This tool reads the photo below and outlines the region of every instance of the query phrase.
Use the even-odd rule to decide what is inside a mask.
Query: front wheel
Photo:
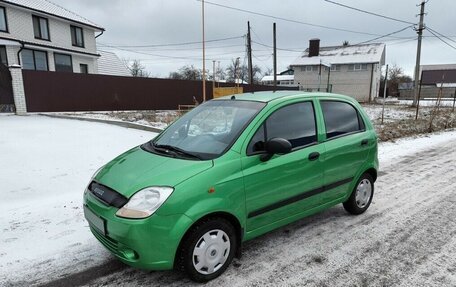
[[[346,211],[352,214],[358,215],[363,213],[367,210],[371,203],[373,197],[374,191],[374,183],[373,179],[371,175],[366,173],[361,176],[356,185],[351,195],[347,201],[343,203],[343,205]]]
[[[206,282],[215,278],[222,274],[227,268],[233,259],[237,247],[237,243],[235,230],[231,223],[222,218],[212,218],[204,221],[194,227],[186,238],[182,245],[181,254],[182,264],[186,272],[191,279],[198,282]]]

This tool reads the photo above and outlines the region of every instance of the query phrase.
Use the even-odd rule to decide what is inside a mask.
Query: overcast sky
[[[405,28],[408,24],[377,17],[351,10],[320,0],[267,0],[260,1],[224,0],[211,0],[210,2],[297,21],[372,34],[372,35],[333,30],[280,20],[219,7],[205,2],[206,40],[212,40],[237,37],[229,40],[206,43],[206,67],[212,71],[212,60],[220,61],[222,67],[226,67],[230,60],[239,57],[243,63],[245,56],[245,39],[241,37],[247,33],[247,21],[251,22],[252,32],[254,63],[263,69],[272,68],[272,49],[265,46],[272,46],[272,22],[277,22],[277,47],[294,51],[278,50],[278,70],[284,70],[298,56],[300,51],[308,47],[308,40],[312,38],[321,38],[321,46],[340,45],[345,40],[352,44],[361,42]],[[93,21],[106,29],[105,33],[98,39],[98,49],[115,51],[119,57],[129,59],[140,59],[153,76],[165,77],[182,66],[191,64],[202,68],[202,58],[201,44],[139,48],[130,46],[175,44],[201,41],[201,2],[194,0],[96,0],[51,0],[56,3]],[[402,32],[376,41],[386,43],[387,63],[402,66],[407,74],[413,75],[416,53],[416,33],[411,27]],[[373,1],[349,0],[334,0],[340,3],[414,23],[418,22],[419,0],[377,0]],[[430,0],[426,5],[425,24],[456,42],[456,32],[453,31],[456,26],[456,0]],[[456,50],[442,42],[425,30],[422,51],[422,64],[456,63]],[[456,48],[456,43],[444,38],[450,44]]]

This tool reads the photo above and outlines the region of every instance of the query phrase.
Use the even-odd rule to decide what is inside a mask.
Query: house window
[[[332,66],[331,64],[331,71],[340,71],[341,67],[342,66],[333,64]]]
[[[302,72],[306,71],[306,66],[302,66],[300,67],[301,71],[304,71]]]
[[[312,70],[314,71],[318,71],[319,70],[319,66],[312,66]]]
[[[73,72],[72,61],[72,60],[71,56],[66,54],[54,53],[55,67],[55,71],[58,72]]]
[[[5,65],[6,67],[8,64],[6,51],[6,47],[4,46],[0,46],[0,63]]]
[[[306,66],[306,71],[310,72],[311,70],[312,72],[312,66]]]
[[[0,31],[3,32],[8,32],[7,22],[6,17],[6,11],[5,7],[0,7]]]
[[[84,74],[88,74],[88,65],[86,64],[80,64],[80,73]]]
[[[367,64],[351,64],[349,65],[348,66],[348,70],[351,71],[356,71],[367,70]]]
[[[80,47],[84,47],[84,42],[83,29],[79,27],[73,26],[71,26],[71,31],[72,45],[75,46]]]
[[[30,70],[36,70],[47,71],[48,69],[48,64],[47,53],[43,51],[27,49],[23,49],[21,53],[22,57],[22,63],[23,69]]]
[[[50,40],[49,28],[48,19],[34,15],[32,16],[33,20],[34,35],[36,39],[49,40]]]

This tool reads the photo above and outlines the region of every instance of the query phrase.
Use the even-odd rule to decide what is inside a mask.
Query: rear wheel
[[[352,214],[357,215],[363,213],[367,210],[371,203],[373,197],[374,191],[374,181],[371,175],[366,173],[361,176],[356,185],[351,195],[347,201],[343,203],[345,210]]]
[[[231,262],[234,256],[237,247],[237,243],[235,230],[231,223],[222,218],[214,218],[205,220],[192,228],[182,245],[180,258],[183,268],[191,279],[198,282],[205,282],[213,279],[217,277],[225,271]]]

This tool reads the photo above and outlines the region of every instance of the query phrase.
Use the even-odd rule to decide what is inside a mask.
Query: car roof
[[[248,101],[269,102],[281,99],[300,98],[328,97],[336,99],[338,98],[347,100],[351,101],[355,100],[353,98],[346,96],[337,94],[321,92],[307,92],[292,90],[294,91],[266,91],[247,93],[237,94],[225,96],[214,99],[215,100],[243,100]]]

